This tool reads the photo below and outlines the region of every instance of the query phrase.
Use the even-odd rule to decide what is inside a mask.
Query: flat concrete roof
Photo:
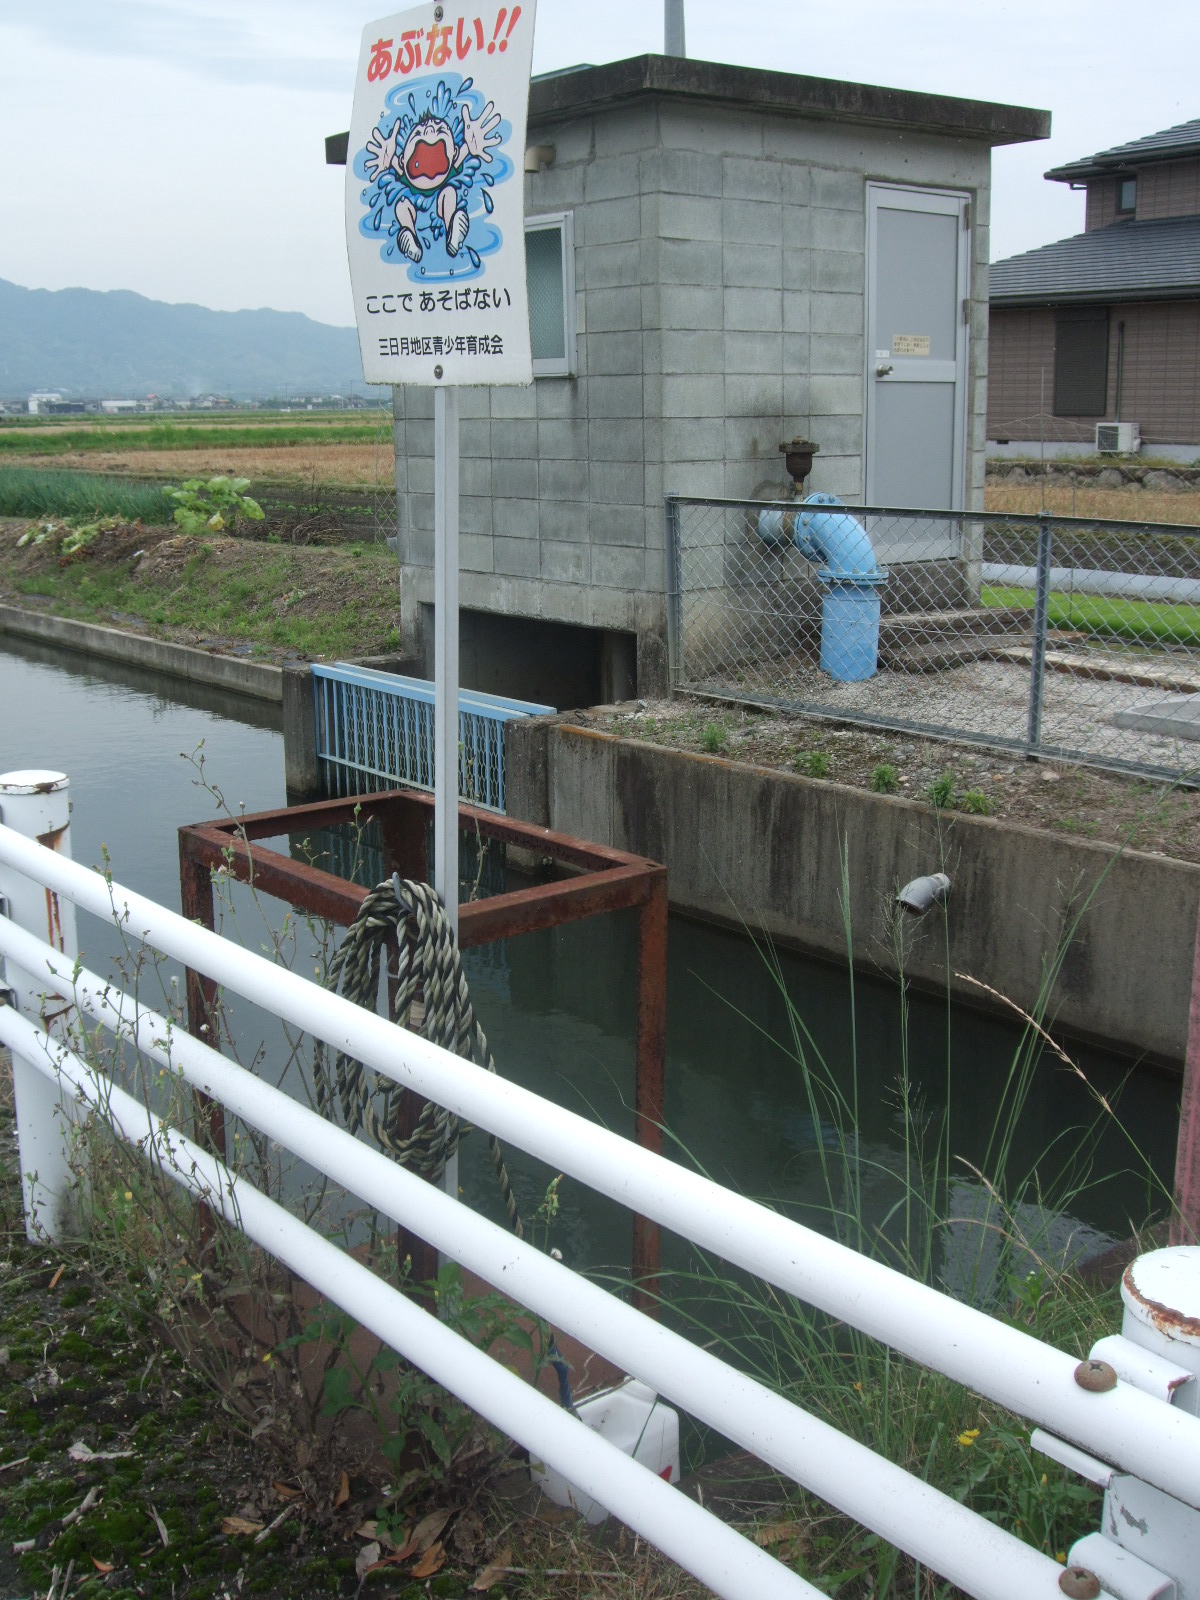
[[[532,125],[610,110],[624,103],[654,97],[721,105],[743,112],[751,111],[980,140],[991,146],[1047,139],[1051,129],[1050,111],[708,62],[688,58],[650,54],[598,66],[582,66],[532,79],[527,120]],[[347,134],[336,134],[325,139],[327,164],[346,164]]]
[[[626,101],[655,96],[722,104],[744,112],[749,110],[978,139],[992,146],[1048,139],[1052,120],[1049,111],[701,61],[684,57],[645,55],[599,66],[586,66],[534,79],[530,85],[529,122],[535,123],[605,110]]]

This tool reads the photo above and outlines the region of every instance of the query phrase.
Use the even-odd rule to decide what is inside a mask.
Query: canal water
[[[954,1177],[951,1204],[958,1216],[978,1216],[978,1169],[995,1176],[997,1108],[1011,1102],[1022,1031],[1008,1021],[911,993],[905,1024],[897,984],[784,952],[774,954],[733,933],[673,916],[670,929],[666,1123],[671,1154],[741,1192],[759,1197],[826,1231],[841,1232],[851,1196],[870,1233],[894,1239],[904,1198],[947,1147]],[[270,705],[6,640],[0,654],[0,771],[36,766],[63,770],[71,779],[73,855],[86,865],[109,865],[116,880],[178,910],[177,828],[227,809],[252,811],[285,804],[280,716]],[[501,1073],[621,1132],[632,1132],[635,947],[630,913],[622,913],[466,953],[473,997]],[[1067,1234],[1124,1236],[1162,1204],[1173,1166],[1179,1079],[1095,1050],[1070,1048],[1079,1074],[1047,1050],[1031,1066],[1006,1169],[1008,1182],[1031,1180],[1044,1192],[1017,1217],[1022,1227],[1054,1209],[1060,1185],[1071,1189]],[[571,1266],[619,1273],[629,1264],[629,1216],[567,1179],[549,1237]],[[502,1220],[484,1140],[477,1134],[464,1143],[461,1178],[467,1202]],[[523,1213],[533,1215],[554,1173],[514,1150],[509,1160]],[[86,963],[103,971],[124,958],[116,934],[81,916],[80,937]],[[269,935],[244,900],[234,904],[246,942],[259,949]],[[236,1025],[263,1029],[264,1071],[286,1052],[247,1010]],[[666,1265],[681,1270],[688,1259],[679,1241],[667,1240]],[[1096,1093],[1116,1107],[1115,1118],[1098,1111]],[[258,1053],[252,1037],[241,1059]]]

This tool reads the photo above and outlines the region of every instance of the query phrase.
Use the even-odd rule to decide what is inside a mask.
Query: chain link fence
[[[1171,524],[992,512],[965,514],[793,502],[764,503],[667,497],[669,650],[673,688],[754,705],[1084,762],[1148,775],[1200,780],[1200,529]]]

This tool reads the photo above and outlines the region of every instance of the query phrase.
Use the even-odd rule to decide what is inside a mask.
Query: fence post
[[[668,659],[668,682],[670,687],[677,687],[681,674],[682,619],[681,615],[682,593],[678,498],[669,494],[664,497],[664,538],[667,582],[666,611]]]
[[[12,1066],[26,1236],[33,1242],[61,1239],[70,1231],[72,1176],[68,1158],[65,1121],[71,1120],[57,1086],[14,1051]],[[63,975],[54,986],[49,974],[28,973],[7,959],[4,971],[14,1006],[27,1018],[57,1037],[64,1037],[74,1011],[70,976],[78,952],[74,906],[43,885],[0,866],[0,890],[5,916],[63,953]],[[25,769],[0,775],[0,821],[11,830],[69,857],[69,778],[56,772]]]
[[[1052,519],[1043,513],[1038,520],[1038,539],[1030,688],[1027,729],[1027,754],[1034,755],[1040,746],[1043,703],[1052,544]]]
[[[637,1028],[635,1082],[635,1137],[640,1147],[662,1154],[665,1113],[664,1067],[666,1043],[668,906],[667,871],[661,867],[650,881],[648,897],[638,910]],[[636,1213],[633,1222],[632,1268],[633,1304],[657,1317],[661,1260],[661,1229],[659,1223]]]

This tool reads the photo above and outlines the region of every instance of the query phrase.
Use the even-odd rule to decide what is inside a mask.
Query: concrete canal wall
[[[903,920],[906,971],[923,986],[945,986],[968,1004],[1035,1006],[1047,965],[1070,932],[1050,1009],[1061,1030],[1177,1066],[1184,1056],[1200,885],[1200,866],[1112,848],[993,820],[935,811],[930,805],[597,733],[559,718],[508,724],[506,752],[508,811],[521,819],[651,857],[668,865],[671,906],[702,917],[763,930],[775,939],[844,960],[843,857],[847,866],[847,902],[856,964],[896,972],[894,892],[919,874],[945,870],[954,882],[948,915]]]
[[[112,628],[66,619],[0,604],[0,633],[56,645],[63,649],[142,668],[162,674],[256,698],[280,703],[282,699],[282,670],[278,666],[218,654]]]

